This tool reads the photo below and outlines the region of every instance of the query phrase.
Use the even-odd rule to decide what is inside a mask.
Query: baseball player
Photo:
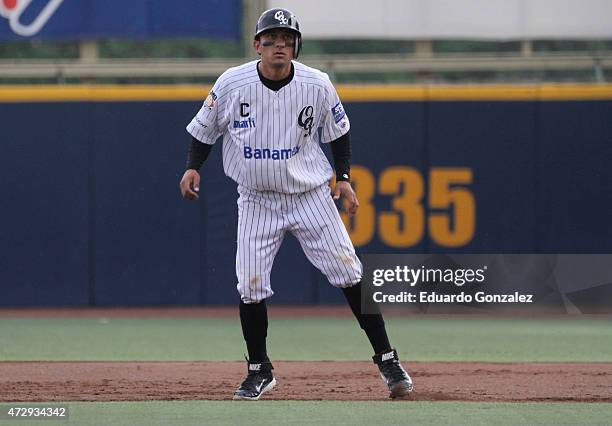
[[[373,359],[389,389],[391,398],[406,398],[413,391],[412,380],[401,365],[396,351],[390,345],[382,316],[378,314],[361,314],[361,289],[362,267],[333,200],[346,198],[349,214],[354,214],[360,205],[350,184],[350,123],[337,94],[326,74],[296,61],[303,43],[297,17],[287,9],[274,8],[263,13],[256,24],[253,46],[261,59],[229,69],[219,77],[202,106],[187,127],[192,139],[188,153],[187,168],[180,183],[181,194],[188,200],[197,200],[200,183],[199,170],[219,136],[223,136],[223,162],[225,174],[238,184],[238,219],[236,269],[241,325],[249,356],[247,377],[233,395],[234,400],[257,400],[276,385],[266,345],[268,323],[266,299],[273,295],[270,279],[272,264],[286,232],[292,233],[299,241],[309,261],[324,274],[332,285],[341,289],[375,353]],[[337,182],[333,191],[328,187],[333,171],[318,143],[331,143]]]

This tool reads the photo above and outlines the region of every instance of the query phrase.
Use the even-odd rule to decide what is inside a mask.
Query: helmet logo
[[[0,16],[9,20],[10,26],[14,33],[24,37],[34,36],[43,28],[64,0],[48,0],[47,3],[33,20],[29,18],[22,20],[22,15],[27,11],[32,0],[0,0]]]
[[[281,24],[286,25],[288,24],[288,19],[284,16],[284,12],[281,10],[280,10],[276,12],[274,16]]]

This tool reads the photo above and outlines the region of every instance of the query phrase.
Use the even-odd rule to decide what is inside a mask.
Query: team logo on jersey
[[[204,102],[204,105],[211,109],[215,106],[215,103],[217,99],[217,96],[214,91],[211,91],[208,95]]]
[[[234,128],[254,128],[256,127],[255,120],[249,117],[248,120],[234,120],[233,125]]]
[[[274,17],[278,20],[281,24],[286,25],[288,24],[288,19],[284,16],[284,12],[281,10],[280,10],[276,12]]]
[[[291,149],[283,149],[253,148],[249,146],[244,146],[243,151],[245,159],[263,159],[282,160],[286,160],[298,154],[300,149],[301,147],[297,146]]]
[[[313,112],[314,112],[313,106],[309,105],[304,107],[299,114],[298,119],[298,125],[304,129],[307,133],[303,136],[310,136],[314,122]]]
[[[342,102],[338,102],[331,110],[333,116],[336,124],[340,122],[345,116],[346,114],[341,103]]]

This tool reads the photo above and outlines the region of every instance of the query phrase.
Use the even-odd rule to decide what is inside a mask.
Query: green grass
[[[21,360],[240,360],[245,350],[238,319],[82,319],[42,319],[4,318],[0,321],[0,361]],[[612,362],[612,320],[587,318],[537,319],[511,319],[400,317],[389,317],[386,322],[391,340],[405,360],[428,361],[548,362]],[[368,360],[371,355],[367,340],[352,318],[291,318],[293,319],[271,319],[269,331],[269,352],[275,360]]]
[[[612,403],[478,403],[456,402],[262,401],[254,403],[223,401],[168,402],[121,402],[103,403],[69,402],[70,417],[68,422],[51,422],[57,424],[100,425],[220,425],[227,424],[270,425],[274,424],[323,425],[433,424],[438,425],[571,425],[608,424],[612,414]],[[240,360],[244,348],[238,319],[114,319],[2,318],[0,322],[0,361],[15,360]],[[580,318],[540,319],[495,319],[454,317],[388,317],[387,324],[391,339],[405,360],[432,361],[482,361],[501,362],[556,361],[581,362],[612,361],[612,321],[608,319]],[[269,347],[271,355],[278,360],[368,360],[371,354],[367,340],[352,318],[274,318],[270,320]],[[39,425],[39,421],[17,423]],[[0,424],[11,424],[15,422],[0,420]]]
[[[438,402],[347,402],[287,401],[233,402],[192,401],[188,402],[125,402],[103,403],[69,403],[69,422],[52,422],[52,424],[69,424],[88,425],[111,424],[115,426],[128,425],[247,425],[251,426],[284,424],[307,425],[404,425],[408,424],[429,425],[468,425],[473,426],[494,424],[498,426],[523,424],[536,425],[595,425],[608,424],[612,414],[612,404],[568,403],[473,403]],[[20,425],[28,424],[39,425],[40,421],[28,422],[18,421]]]

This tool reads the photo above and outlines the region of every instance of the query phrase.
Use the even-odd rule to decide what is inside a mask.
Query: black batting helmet
[[[301,33],[299,28],[299,24],[296,15],[287,9],[275,8],[264,11],[258,20],[255,30],[255,39],[258,39],[263,32],[273,29],[287,29],[296,33],[296,45],[294,51],[294,58],[297,59],[302,45]]]

